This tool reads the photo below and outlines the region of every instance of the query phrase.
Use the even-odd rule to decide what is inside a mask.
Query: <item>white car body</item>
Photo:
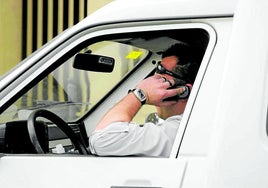
[[[198,187],[211,188],[237,188],[268,187],[268,138],[267,134],[268,74],[268,2],[264,0],[218,1],[170,0],[115,0],[66,31],[26,60],[19,69],[14,69],[12,73],[3,77],[0,83],[0,107],[10,105],[9,100],[32,80],[29,76],[15,86],[10,86],[15,79],[29,69],[33,68],[32,63],[44,57],[48,60],[42,66],[38,66],[32,76],[38,75],[54,63],[57,58],[88,38],[114,33],[118,34],[133,31],[157,30],[163,28],[167,29],[195,27],[205,29],[210,35],[209,43],[204,56],[187,106],[171,154],[169,158],[117,157],[60,156],[48,155],[22,155],[0,154],[0,187],[6,188],[57,187],[143,187],[194,188]],[[109,108],[125,94],[125,90],[142,78],[142,74],[138,73],[125,81],[125,84],[112,94],[88,117],[84,119],[84,124],[96,124],[103,114]],[[88,133],[92,131],[92,127],[86,127]],[[85,35],[81,31],[88,31]]]

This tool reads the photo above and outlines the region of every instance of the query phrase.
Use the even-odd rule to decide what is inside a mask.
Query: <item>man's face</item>
[[[187,103],[187,99],[182,99],[184,100],[177,100],[179,101],[175,104],[171,106],[165,107],[156,107],[156,108],[158,112],[158,116],[159,114],[161,118],[165,117],[161,115],[163,115],[163,111],[165,111],[164,114],[169,116],[181,114],[184,112],[185,107]],[[175,69],[178,60],[176,56],[169,56],[164,58],[163,57],[161,64],[163,67],[169,71],[173,71]],[[161,76],[162,76],[169,80],[175,80],[173,79],[175,78],[168,74],[161,74]]]
[[[174,70],[174,69],[177,64],[178,59],[177,58],[176,56],[169,56],[164,58],[163,57],[161,64],[164,68],[170,71]],[[169,80],[173,80],[174,79],[171,75],[165,74],[160,74],[164,77]]]

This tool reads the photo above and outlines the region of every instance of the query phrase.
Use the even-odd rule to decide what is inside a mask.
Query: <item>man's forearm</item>
[[[136,89],[141,89],[146,97],[146,104],[158,106],[169,106],[177,103],[177,101],[163,101],[163,99],[170,97],[183,92],[183,89],[168,89],[171,81],[173,85],[175,80],[170,80],[167,82],[159,75],[154,75],[143,80],[137,85]],[[134,117],[141,107],[141,101],[137,98],[133,92],[131,92],[112,108],[110,109],[97,125],[96,130],[100,130],[106,128],[110,123],[117,122],[130,122]]]
[[[126,97],[124,97],[121,101],[108,111],[102,119],[101,119],[96,128],[96,130],[100,130],[103,129],[113,122],[130,122],[134,117],[141,107],[141,103],[136,97],[133,93],[129,93]]]

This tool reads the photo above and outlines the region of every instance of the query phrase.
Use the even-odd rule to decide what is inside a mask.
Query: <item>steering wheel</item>
[[[78,137],[68,125],[65,121],[55,114],[47,110],[41,109],[39,110],[37,110],[31,113],[27,121],[27,127],[29,132],[30,138],[31,141],[34,147],[38,154],[39,153],[43,154],[45,153],[41,146],[36,134],[35,128],[36,124],[36,121],[37,117],[42,117],[48,119],[61,129],[71,141],[80,154],[89,154],[89,152],[86,147],[85,145]]]

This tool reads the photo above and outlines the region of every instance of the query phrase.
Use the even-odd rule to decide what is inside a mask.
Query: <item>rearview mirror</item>
[[[114,58],[106,56],[97,55],[89,53],[79,53],[75,55],[73,66],[74,68],[88,71],[103,72],[112,72],[114,67],[114,62],[115,62]]]

